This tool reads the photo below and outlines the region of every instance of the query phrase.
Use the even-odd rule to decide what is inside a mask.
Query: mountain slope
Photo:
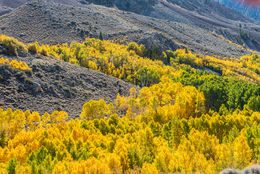
[[[205,29],[209,31],[215,31],[230,40],[241,45],[246,44],[250,49],[260,50],[259,42],[260,38],[259,31],[255,30],[255,27],[258,26],[258,22],[252,19],[233,9],[227,7],[219,3],[214,0],[173,0],[143,1],[133,0],[129,1],[111,0],[80,0],[80,2],[88,2],[107,6],[112,7],[116,7],[122,10],[131,11],[139,14],[161,19],[183,23]],[[244,26],[241,28],[238,26]]]
[[[116,0],[77,0],[77,1],[82,3],[83,4],[92,3],[100,5],[104,5],[110,7],[116,7],[121,10],[134,12],[140,14],[142,14],[150,16],[152,15],[153,11],[161,12],[159,13],[164,12],[161,9],[157,8],[156,4],[167,3],[175,5],[179,5],[178,6],[189,11],[195,12],[202,15],[214,17],[215,16],[221,16],[227,18],[227,19],[245,21],[243,22],[250,20],[250,19],[238,12],[232,9],[227,8],[213,0],[184,0],[186,1],[180,0],[130,0],[126,1]],[[172,16],[167,15],[165,16],[159,16],[162,18],[166,18],[170,20],[172,20]]]
[[[98,38],[101,32],[104,39],[126,39],[126,41],[134,41],[142,43],[151,48],[155,45],[163,50],[181,48],[187,48],[197,53],[210,54],[225,56],[239,57],[245,54],[250,54],[246,50],[231,44],[202,27],[190,24],[191,21],[206,25],[219,26],[219,30],[223,29],[228,37],[234,40],[239,40],[236,29],[232,28],[226,29],[224,28],[234,25],[231,23],[222,23],[220,24],[171,4],[165,8],[167,4],[157,4],[155,7],[158,8],[163,5],[163,9],[167,9],[162,15],[170,11],[169,16],[175,16],[176,19],[179,15],[182,22],[177,22],[150,17],[133,13],[91,4],[78,7],[73,6],[44,1],[33,1],[22,6],[16,9],[12,12],[4,16],[0,17],[0,33],[16,37],[25,42],[29,42],[38,41],[42,43],[61,43],[75,41],[81,41],[88,37],[93,37]],[[251,44],[254,48],[259,46],[258,37],[259,32],[254,34],[255,44]]]
[[[83,104],[91,99],[103,99],[107,101],[111,101],[116,98],[117,94],[128,95],[131,88],[135,86],[102,73],[78,66],[67,63],[54,58],[29,55],[22,57],[11,58],[1,54],[0,57],[4,57],[10,60],[18,60],[26,62],[32,69],[32,71],[27,71],[16,70],[7,65],[0,65],[0,108],[9,108],[25,110],[29,109],[33,111],[37,111],[43,114],[47,112],[51,113],[55,110],[63,110],[67,112],[72,116],[77,116],[80,114]],[[0,52],[2,52],[1,47]]]

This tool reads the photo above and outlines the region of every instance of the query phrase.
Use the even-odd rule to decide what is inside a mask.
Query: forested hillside
[[[45,45],[37,43],[25,44],[13,38],[1,34],[0,39],[0,52],[5,58],[1,58],[0,62],[4,67],[16,71],[7,71],[10,74],[17,71],[29,73],[33,76],[43,70],[32,66],[27,56],[41,56],[45,59],[54,62],[52,59],[101,72],[139,86],[141,88],[131,88],[128,95],[118,94],[114,100],[106,101],[102,99],[86,101],[81,110],[78,118],[74,115],[70,115],[61,110],[43,114],[19,109],[19,106],[6,109],[0,108],[0,173],[88,173],[92,174],[115,173],[140,173],[144,174],[165,173],[202,173],[213,174],[221,172],[239,172],[228,168],[235,168],[244,173],[260,169],[255,165],[260,163],[260,109],[260,64],[260,57],[256,52],[243,56],[239,59],[228,57],[217,57],[195,54],[186,49],[170,50],[163,52],[156,49],[150,49],[136,43],[123,44],[122,41],[110,41],[88,38],[83,43],[73,42],[69,44]],[[4,85],[5,74],[2,75],[0,86]],[[38,93],[30,97],[39,97],[43,94]],[[45,104],[40,103],[39,107]],[[74,105],[73,101],[70,105]]]

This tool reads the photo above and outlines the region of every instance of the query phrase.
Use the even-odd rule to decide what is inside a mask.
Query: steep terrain
[[[248,47],[255,50],[260,50],[260,39],[258,22],[233,9],[227,7],[213,0],[189,0],[185,1],[179,0],[150,0],[146,1],[142,0],[130,0],[126,1],[112,0],[71,0],[67,1],[63,0],[47,0],[48,2],[52,2],[85,8],[87,10],[95,4],[102,5],[107,7],[119,9],[122,13],[127,12],[133,12],[137,14],[151,17],[161,19],[164,23],[169,21],[176,22],[183,24],[187,24],[190,26],[196,26],[195,30],[200,29],[205,29],[210,32],[215,31],[219,34],[232,41],[241,45],[245,44]],[[27,1],[16,0],[11,3],[6,3],[6,0],[1,0],[3,4],[13,7],[12,4],[20,4]],[[101,15],[105,15],[113,20],[113,14],[109,13],[105,14],[101,12]],[[163,26],[159,26],[159,30],[163,30]],[[184,29],[184,35],[189,34]],[[43,2],[38,0],[37,3],[40,4]],[[96,6],[95,9],[99,9],[101,7]],[[117,24],[124,25],[125,22]],[[154,27],[150,30],[154,31]],[[197,41],[201,38],[197,37]],[[98,23],[102,20],[96,21]],[[100,11],[96,12],[100,14]],[[160,33],[163,31],[157,31]],[[142,36],[146,35],[142,33]],[[99,27],[101,27],[99,23]]]
[[[11,58],[1,54],[0,57],[4,57],[10,60],[18,60],[26,62],[32,69],[32,71],[23,71],[14,69],[7,65],[0,65],[0,108],[11,108],[25,110],[29,109],[32,111],[37,111],[43,114],[47,112],[51,113],[55,110],[63,110],[67,112],[72,116],[77,116],[80,114],[83,104],[91,99],[103,99],[107,101],[112,101],[116,97],[118,93],[122,95],[128,95],[129,91],[135,85],[131,85],[123,81],[104,74],[103,73],[67,63],[54,58],[29,55],[23,55],[26,57],[13,57]]]
[[[126,39],[126,41],[134,41],[142,43],[151,48],[154,45],[164,50],[169,49],[174,50],[177,48],[186,48],[190,49],[194,52],[206,54],[239,57],[245,54],[250,54],[246,50],[229,43],[211,32],[211,29],[205,29],[206,26],[220,26],[217,31],[222,31],[226,36],[232,40],[241,40],[235,28],[232,28],[232,21],[219,22],[215,22],[192,12],[190,12],[175,5],[164,2],[158,3],[153,7],[158,9],[162,6],[161,10],[157,13],[151,10],[151,17],[130,12],[123,11],[113,8],[109,8],[91,4],[75,6],[59,4],[45,1],[34,1],[27,4],[0,18],[0,33],[16,37],[25,42],[31,42],[38,41],[41,43],[61,43],[74,41],[81,41],[88,37],[92,37],[99,38],[101,33],[104,39]],[[251,32],[250,36],[255,38],[248,41],[248,45],[252,48],[258,49],[259,43],[259,32]],[[171,20],[155,18],[157,14],[164,17],[167,12],[170,17],[175,17]],[[202,25],[205,27],[199,27],[198,24]],[[183,22],[174,22],[179,20]],[[198,23],[194,25],[190,23]]]
[[[176,20],[176,17],[169,15],[159,15],[165,12],[164,11],[163,9],[167,7],[167,5],[161,9],[156,6],[158,4],[168,4],[177,5],[182,8],[208,17],[216,17],[220,16],[228,19],[235,20],[239,20],[245,22],[249,20],[247,17],[236,11],[232,9],[226,7],[213,0],[185,0],[187,1],[179,0],[130,0],[126,1],[116,0],[76,0],[79,2],[84,3],[82,4],[92,3],[100,5],[104,5],[110,7],[116,7],[121,10],[130,11],[140,14],[142,14],[150,16],[154,16],[154,13],[157,13],[157,17],[164,18],[171,20]]]

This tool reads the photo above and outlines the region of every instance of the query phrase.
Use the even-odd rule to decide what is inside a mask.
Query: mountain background
[[[27,43],[35,42],[51,44],[64,43],[69,43],[73,41],[82,41],[87,37],[99,38],[101,34],[104,39],[115,40],[122,40],[127,43],[133,41],[144,45],[150,49],[156,48],[162,50],[175,50],[179,48],[187,48],[193,52],[208,55],[239,57],[251,53],[246,49],[260,50],[260,28],[257,20],[250,18],[235,10],[225,6],[213,0],[189,0],[185,1],[179,0],[130,0],[126,1],[112,0],[18,0],[10,1],[0,0],[3,15],[0,18],[0,33],[8,35]],[[239,47],[235,44],[244,45],[244,47]],[[232,43],[226,40],[232,41]]]
[[[260,6],[245,5],[244,3],[240,1],[228,0],[217,0],[221,3],[231,8],[232,9],[234,9],[256,20],[260,21]]]

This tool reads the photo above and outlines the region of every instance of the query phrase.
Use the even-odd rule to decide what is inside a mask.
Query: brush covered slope
[[[249,54],[248,50],[242,47],[238,47],[224,39],[227,39],[239,44],[255,50],[259,50],[259,32],[251,28],[257,28],[256,24],[248,19],[227,19],[222,16],[220,17],[207,16],[190,11],[175,4],[173,2],[159,1],[152,6],[149,14],[135,13],[114,8],[92,4],[75,2],[73,6],[69,4],[64,4],[60,1],[32,1],[14,10],[10,13],[0,18],[0,33],[10,35],[20,39],[25,42],[31,42],[38,41],[41,43],[62,43],[74,41],[82,41],[87,37],[91,37],[107,39],[125,39],[126,42],[133,41],[144,44],[149,48],[157,47],[163,50],[174,50],[180,48],[188,48],[194,52],[199,53],[232,57],[240,57],[245,54]],[[237,25],[241,22],[241,28]],[[219,37],[219,34],[226,38]],[[168,18],[163,17],[168,15]],[[212,33],[214,30],[216,34]]]
[[[62,110],[68,112],[71,117],[79,116],[81,108],[85,102],[91,99],[103,99],[108,102],[113,101],[118,93],[122,95],[128,95],[130,89],[135,86],[123,81],[93,70],[74,65],[49,57],[45,57],[37,55],[31,55],[21,48],[18,47],[19,57],[13,57],[13,53],[8,55],[6,53],[11,51],[0,45],[0,58],[0,71],[0,103],[1,107],[25,110],[29,109],[33,111],[37,111],[42,114],[45,112],[52,112],[55,110]]]
[[[160,172],[165,173],[206,173],[210,174],[231,172],[246,173],[260,170],[258,166],[251,166],[259,163],[260,157],[259,141],[260,105],[259,64],[259,55],[255,54],[243,56],[240,60],[232,58],[222,60],[212,57],[194,54],[187,50],[167,51],[158,55],[153,53],[153,60],[142,57],[149,53],[148,49],[135,43],[124,45],[113,42],[87,38],[84,42],[59,45],[41,45],[37,43],[26,45],[13,38],[1,35],[0,40],[1,52],[5,58],[0,59],[1,67],[4,71],[1,82],[2,89],[10,90],[19,95],[27,91],[18,91],[18,81],[27,81],[27,75],[41,85],[42,89],[35,87],[26,92],[34,92],[28,96],[35,105],[36,101],[44,97],[37,106],[41,113],[29,111],[25,108],[18,110],[28,99],[22,97],[17,105],[7,109],[0,108],[0,173],[88,173],[93,174],[128,173],[155,174]],[[76,92],[81,96],[78,88],[89,88],[89,83],[96,88],[88,94],[96,100],[89,100],[83,97],[76,101],[72,98],[68,100],[58,101],[58,105],[73,114],[76,102],[86,102],[79,111],[80,119],[59,109],[52,112],[53,106],[45,102],[55,100],[49,97],[48,91],[43,91],[45,83],[49,85],[58,80],[62,85],[54,84],[55,90],[58,94],[57,98],[63,98],[61,91],[68,92],[63,87],[70,87],[72,92]],[[140,90],[136,87],[130,89],[128,97],[124,92],[132,86],[120,80],[106,75],[101,72],[117,77],[141,86]],[[98,100],[95,95],[113,95],[116,90],[120,93],[109,102],[102,99]],[[3,96],[13,98],[18,97],[6,92]],[[111,85],[116,86],[114,92],[103,90],[110,89]],[[124,84],[122,91],[118,89],[119,84]],[[82,82],[74,81],[79,75]],[[42,108],[50,113],[42,113]],[[235,168],[243,171],[228,169],[224,168]],[[27,103],[28,107],[35,107]],[[10,106],[4,102],[4,106]]]

